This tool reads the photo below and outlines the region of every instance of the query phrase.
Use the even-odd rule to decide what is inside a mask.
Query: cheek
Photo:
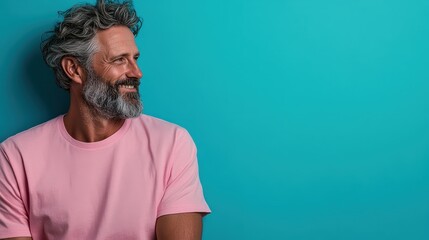
[[[124,67],[120,66],[111,66],[109,67],[104,69],[103,74],[103,79],[107,80],[109,82],[114,82],[120,79],[124,79],[122,78],[124,77],[126,72]]]

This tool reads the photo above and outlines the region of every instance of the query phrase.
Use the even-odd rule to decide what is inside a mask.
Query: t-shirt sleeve
[[[0,145],[0,238],[6,238],[24,236],[31,236],[29,229],[27,212],[24,206],[19,189],[16,176],[14,173],[13,168],[2,145]]]
[[[193,212],[198,212],[206,214],[211,212],[204,198],[203,191],[199,177],[197,157],[197,151],[194,143],[191,137],[186,130],[179,128],[168,164],[169,174],[166,175],[166,186],[164,195],[158,208],[158,217],[165,215],[171,214]]]

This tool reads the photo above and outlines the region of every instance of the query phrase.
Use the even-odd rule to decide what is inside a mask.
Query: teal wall
[[[180,124],[190,131],[199,149],[200,172],[207,200],[214,212],[205,219],[204,240],[231,239],[306,239],[428,240],[429,234],[429,0],[323,0],[215,0],[207,1],[185,0],[136,1],[136,8],[146,21],[137,41],[142,53],[140,65],[144,73],[142,92],[146,113]],[[52,73],[43,63],[38,48],[41,33],[50,28],[56,19],[56,11],[68,8],[75,0],[55,1],[9,1],[2,1],[0,52],[0,105],[1,117],[0,140],[66,111],[68,95],[55,86]]]

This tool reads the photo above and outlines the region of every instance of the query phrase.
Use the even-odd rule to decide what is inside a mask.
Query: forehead
[[[98,41],[99,53],[103,53],[105,55],[110,56],[120,54],[136,54],[138,51],[135,41],[134,35],[132,33],[127,27],[123,26],[114,26],[109,29],[98,31],[96,35]]]

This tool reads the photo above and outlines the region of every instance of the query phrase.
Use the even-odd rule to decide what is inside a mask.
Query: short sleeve
[[[197,151],[194,143],[191,137],[186,130],[180,128],[176,135],[175,141],[168,164],[169,174],[167,175],[165,192],[158,209],[158,217],[165,215],[171,214],[193,212],[198,212],[206,214],[211,212],[204,198],[203,191],[199,177],[197,157]]]
[[[27,212],[24,206],[18,186],[16,177],[14,173],[13,168],[2,145],[0,145],[0,238],[6,238],[24,236],[31,236],[29,229]]]

